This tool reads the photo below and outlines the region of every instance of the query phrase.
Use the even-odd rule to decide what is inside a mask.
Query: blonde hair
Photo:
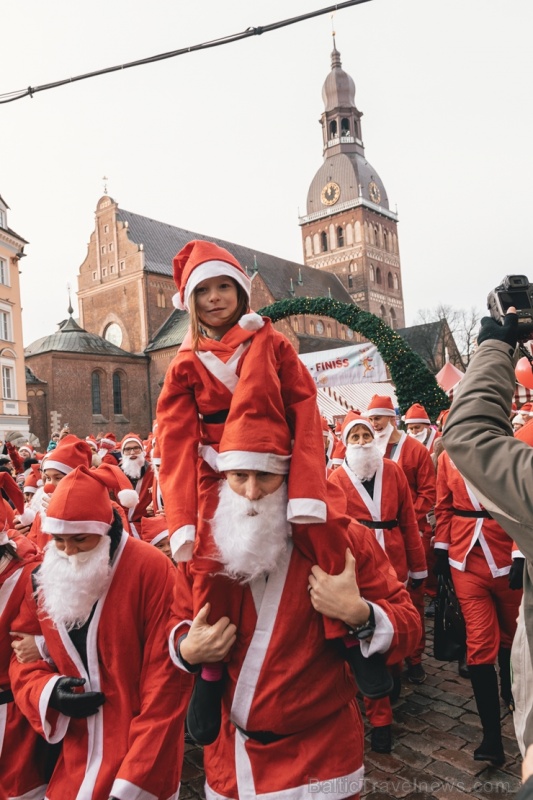
[[[201,324],[196,305],[196,288],[192,293],[189,299],[190,315],[190,324],[192,343],[192,350],[196,352],[199,348],[199,342],[203,335],[200,329]],[[249,311],[249,299],[247,294],[243,287],[232,278],[227,276],[229,280],[231,280],[237,291],[237,307],[233,316],[229,322],[232,326],[236,324],[241,317]]]

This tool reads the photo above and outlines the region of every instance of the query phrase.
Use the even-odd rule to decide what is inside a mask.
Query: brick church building
[[[404,316],[396,214],[390,211],[385,187],[374,168],[366,160],[361,127],[361,113],[355,106],[355,86],[351,77],[342,69],[340,55],[334,45],[330,71],[322,89],[325,110],[321,117],[324,162],[310,184],[306,215],[299,220],[303,242],[303,264],[299,264],[210,236],[209,232],[195,233],[124,210],[107,193],[98,200],[87,255],[79,270],[78,289],[79,318],[74,320],[72,307],[57,331],[30,344],[25,351],[27,387],[32,399],[30,429],[45,443],[52,429],[67,423],[78,436],[112,430],[118,439],[131,430],[146,436],[151,428],[164,375],[188,328],[188,314],[173,309],[172,297],[176,290],[172,275],[172,258],[190,239],[203,238],[216,242],[233,253],[252,278],[252,308],[257,309],[281,299],[292,297],[328,297],[347,303],[353,302],[379,316],[396,329],[404,326]],[[344,346],[361,337],[334,320],[306,314],[275,324],[301,352]]]

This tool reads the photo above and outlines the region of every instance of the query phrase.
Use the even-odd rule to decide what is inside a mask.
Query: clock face
[[[120,348],[122,342],[123,336],[122,331],[120,327],[117,323],[111,323],[106,329],[104,334],[104,338],[111,343]]]
[[[315,329],[316,333],[321,334],[324,332],[324,324],[320,321],[319,320],[316,324]]]
[[[352,329],[351,328],[347,328],[346,331],[346,335],[349,340],[353,339],[354,333]]]
[[[322,204],[329,206],[334,205],[339,199],[341,192],[340,188],[338,184],[330,181],[326,185],[322,190],[321,195],[321,200]]]
[[[375,182],[371,181],[369,184],[369,195],[371,200],[376,203],[379,203],[381,198],[379,188]]]

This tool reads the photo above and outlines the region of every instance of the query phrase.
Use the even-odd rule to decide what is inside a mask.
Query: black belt
[[[10,690],[6,690],[4,691],[0,691],[0,705],[6,704],[14,701],[14,696],[12,691]]]
[[[452,508],[452,513],[457,516],[467,518],[487,518],[492,519],[492,517],[487,510],[467,510]]]
[[[377,521],[371,520],[363,520],[361,519],[357,521],[363,525],[369,528],[374,529],[384,529],[389,530],[397,527],[399,524],[398,519]]]
[[[233,723],[238,730],[249,738],[262,744],[269,744],[287,738],[289,735],[282,735],[274,733],[270,731],[248,731]]]
[[[229,409],[225,409],[220,411],[219,411],[212,414],[204,415],[202,417],[203,422],[207,424],[221,424],[226,422],[229,413]]]

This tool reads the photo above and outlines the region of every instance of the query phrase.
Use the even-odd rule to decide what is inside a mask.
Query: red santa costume
[[[246,313],[219,341],[201,335],[197,352],[193,350],[191,335],[187,336],[167,373],[157,407],[158,437],[162,456],[160,480],[171,537],[171,546],[175,560],[186,560],[191,557],[198,520],[210,519],[216,505],[216,484],[219,479],[215,464],[219,443],[226,421],[232,418],[234,400],[240,396],[248,406],[247,418],[254,416],[255,390],[258,386],[260,394],[267,380],[275,379],[281,391],[284,417],[288,420],[294,440],[293,461],[297,468],[290,480],[288,516],[289,521],[322,521],[325,517],[325,476],[309,474],[306,465],[310,459],[317,464],[323,462],[322,437],[310,437],[307,431],[320,429],[314,382],[288,340],[274,329],[270,320]],[[190,297],[196,286],[207,278],[224,275],[233,279],[250,296],[250,279],[236,259],[227,251],[209,242],[192,241],[174,258],[174,276],[179,292],[175,302],[188,309]]]
[[[436,494],[435,470],[429,453],[425,447],[404,432],[399,432],[399,441],[395,443],[388,442],[385,451],[385,457],[389,458],[400,466],[406,475],[414,505],[418,524],[419,534],[422,539],[426,536],[431,541],[431,528],[426,517],[434,507]],[[422,634],[418,644],[407,662],[412,666],[420,664],[425,645],[424,586],[422,585],[414,589],[409,589],[411,598],[420,615]],[[395,413],[390,397],[375,395],[371,400],[364,416],[369,417],[376,415],[395,417]]]
[[[41,558],[36,547],[22,535],[13,540],[9,539],[7,533],[3,531],[0,535],[0,774],[4,786],[10,797],[25,800],[42,800],[45,794],[44,762],[46,743],[35,733],[17,705],[13,701],[8,670],[12,655],[10,631],[14,630],[13,623],[19,612],[31,574]],[[12,548],[16,548],[16,556],[12,555]]]
[[[152,496],[152,500],[153,510],[155,515],[164,511],[164,503],[160,485],[159,475],[159,471],[161,463],[161,453],[158,439],[154,439],[151,454],[151,461],[153,473]]]
[[[13,522],[15,515],[23,513],[24,507],[24,496],[21,489],[8,472],[0,472],[0,488],[5,494],[10,502],[0,495],[1,502],[0,519],[4,519],[4,530],[13,527]]]
[[[166,654],[166,633],[175,582],[175,571],[169,560],[155,549],[125,534],[114,522],[108,487],[96,471],[81,466],[62,480],[50,501],[44,531],[61,536],[63,542],[72,534],[98,534],[109,549],[110,562],[104,550],[107,573],[94,606],[83,623],[65,622],[70,612],[55,592],[51,564],[66,562],[55,554],[56,542],[46,551],[41,570],[34,576],[38,586],[38,602],[30,586],[15,624],[17,630],[43,633],[50,660],[23,664],[13,661],[10,670],[15,701],[35,729],[50,742],[63,742],[62,751],[46,791],[48,800],[74,800],[82,797],[105,800],[111,795],[119,800],[177,800],[183,748],[184,706],[187,702],[189,679],[181,680]],[[106,701],[89,715],[79,718],[50,705],[62,676],[85,679],[83,692],[103,693]],[[84,591],[90,592],[89,607],[95,593],[90,581],[84,582]],[[83,567],[84,561],[71,569],[75,592],[77,571]]]
[[[467,664],[495,664],[500,649],[510,650],[516,627],[516,623],[522,592],[510,589],[508,578],[514,558],[524,558],[517,547],[499,524],[487,514],[445,451],[438,458],[435,551],[447,550],[452,573],[453,581],[465,620],[467,633]]]
[[[138,495],[138,503],[133,507],[128,509],[127,514],[132,533],[136,538],[140,538],[140,526],[142,517],[146,515],[148,507],[152,501],[153,472],[150,464],[146,459],[143,448],[143,440],[136,433],[129,433],[121,440],[120,449],[122,455],[121,468],[129,480],[131,485]],[[124,448],[133,446],[140,447],[140,453],[130,456],[124,453]]]
[[[290,537],[275,569],[266,577],[255,578],[244,590],[237,640],[230,653],[227,680],[224,691],[222,729],[216,743],[204,748],[205,789],[208,800],[236,800],[262,796],[285,800],[302,800],[311,794],[321,799],[357,798],[362,787],[364,742],[361,716],[354,698],[355,686],[350,672],[336,649],[325,643],[321,616],[311,607],[307,586],[314,559],[294,545]],[[344,512],[345,500],[335,487],[329,487],[327,523],[313,527],[321,528],[325,539],[333,540],[348,533],[357,562],[357,580],[361,594],[375,609],[377,627],[371,640],[361,643],[364,654],[393,652],[396,659],[409,650],[419,634],[417,616],[405,591],[372,534],[349,519]],[[176,614],[178,622],[170,637],[172,659],[182,669],[186,667],[173,647],[177,637],[186,632],[191,616],[191,597],[187,590],[183,564],[179,570],[183,583],[176,595]]]

